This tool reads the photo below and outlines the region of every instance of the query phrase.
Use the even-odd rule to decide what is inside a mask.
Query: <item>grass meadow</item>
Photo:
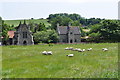
[[[2,46],[2,77],[5,78],[118,78],[118,43],[93,43],[85,44],[81,43],[83,44],[53,44],[53,46],[49,46],[46,44],[37,45],[25,46]],[[94,50],[90,51],[81,52],[66,50],[63,49],[67,47],[71,47],[78,48],[84,49],[83,48],[87,49],[88,48],[94,48],[92,49]],[[42,55],[41,52],[43,51],[52,51],[53,53],[53,55]],[[65,55],[69,54],[71,54],[70,53],[74,54],[74,57],[69,57]],[[102,48],[108,48],[109,50],[105,52],[102,51]]]
[[[28,25],[29,22],[33,22],[39,24],[40,22],[44,23],[46,27],[49,27],[50,25],[47,21],[49,20],[46,19],[35,19],[31,20],[25,20]],[[21,21],[23,24],[24,20],[4,20],[5,23],[9,25],[14,25],[15,27],[19,25],[20,21]]]

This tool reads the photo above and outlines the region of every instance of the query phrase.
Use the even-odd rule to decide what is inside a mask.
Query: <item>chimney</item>
[[[59,23],[57,23],[57,27],[59,27]]]
[[[70,21],[68,24],[69,28],[71,25]]]
[[[24,24],[26,24],[26,21],[24,19]]]

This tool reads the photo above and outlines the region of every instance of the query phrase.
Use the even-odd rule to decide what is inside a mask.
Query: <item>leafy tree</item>
[[[42,31],[34,33],[33,37],[34,35],[34,39],[35,43],[42,43],[40,42],[45,43],[56,43],[57,42],[59,37],[58,36],[56,32],[54,31],[56,30],[49,30],[45,31]]]
[[[38,23],[40,24],[36,24],[36,26],[34,30],[36,30],[33,32],[41,31],[45,31],[46,29],[46,28],[44,23]]]
[[[101,22],[102,25],[100,26],[102,26],[100,30],[101,36],[104,40],[115,41],[120,41],[119,39],[120,35],[120,21],[118,20],[103,20],[105,21]]]
[[[101,35],[99,32],[95,33],[94,32],[90,34],[89,33],[90,41],[99,42],[99,39]]]
[[[2,35],[3,39],[2,40],[3,44],[7,44],[8,38],[8,33],[7,35],[8,31],[13,30],[14,30],[13,26],[8,25],[3,22],[5,21],[2,21]]]
[[[112,42],[116,42],[120,41],[119,39],[120,35],[120,21],[118,20],[104,20],[103,22],[102,20],[100,24],[93,25],[91,28],[91,30],[89,34],[95,33],[99,33],[102,35],[99,36],[99,40],[103,41],[107,41],[108,43],[108,41]]]
[[[81,35],[81,37],[85,37],[86,36],[86,32],[84,31],[83,31],[82,27],[80,27]]]
[[[35,26],[33,22],[31,22],[29,23],[30,29],[33,33],[34,31]]]
[[[56,31],[54,30],[47,30],[47,32],[49,35],[49,39],[51,43],[55,43],[58,42],[59,38],[59,37]]]
[[[68,24],[73,22],[73,20],[67,17],[63,17],[62,20],[62,24],[63,26],[67,26]]]
[[[67,26],[70,21],[72,24],[72,26],[79,26],[81,24],[86,26],[91,25],[97,24],[101,22],[103,19],[97,18],[93,18],[87,19],[83,17],[82,18],[79,14],[75,14],[74,12],[74,14],[60,13],[58,14],[50,14],[48,18],[46,19],[50,20],[48,22],[52,24],[51,27],[52,29],[56,29],[56,24],[59,23],[60,25]]]
[[[94,32],[95,33],[99,32],[101,28],[101,24],[94,24],[96,25],[92,25],[91,28],[90,32],[88,33],[90,34]]]
[[[73,20],[74,21],[78,20],[82,18],[79,14],[74,14],[76,13],[72,14],[69,14],[69,18]]]
[[[40,31],[42,32],[38,32],[34,33],[33,38],[34,36],[34,42],[37,43],[42,43],[40,42],[46,43],[48,41],[49,37],[49,36],[46,31]]]
[[[0,16],[0,43],[2,41],[1,36],[2,38],[2,18]]]
[[[52,30],[53,29],[57,29],[56,28],[58,22],[61,26],[62,24],[62,19],[63,21],[62,17],[58,16],[50,21],[51,25]]]
[[[78,22],[80,21],[73,21],[72,24],[72,26],[80,26],[82,25]]]

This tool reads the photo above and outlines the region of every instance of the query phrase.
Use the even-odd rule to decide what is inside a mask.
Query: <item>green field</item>
[[[118,78],[118,43],[102,43],[94,44],[96,43],[92,43],[90,44],[55,44],[52,46],[48,46],[47,44],[27,46],[3,46],[2,49],[3,50],[2,55],[2,77],[5,78]],[[63,49],[67,47],[71,47],[84,49],[82,48],[85,48],[86,49],[91,47],[94,50],[90,51],[81,52],[66,50]],[[41,52],[45,50],[46,51],[53,51],[53,55],[42,55]],[[69,54],[72,53],[74,54],[74,57],[69,57],[65,55]],[[109,50],[105,52],[102,51],[102,48],[108,48]]]
[[[51,25],[47,22],[49,20],[45,19],[34,19],[32,20],[25,20],[27,24],[30,22],[38,23],[39,24],[41,22],[45,24],[47,28],[49,26]],[[5,23],[9,25],[14,25],[15,27],[19,25],[20,21],[21,21],[23,24],[24,20],[4,20]]]

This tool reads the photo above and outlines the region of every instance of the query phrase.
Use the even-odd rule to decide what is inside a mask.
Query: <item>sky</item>
[[[98,18],[113,19],[117,19],[118,17],[118,4],[119,0],[0,0],[0,16],[2,16],[2,19],[5,20],[9,20],[24,19],[28,19],[32,18],[37,19],[42,18],[46,18],[50,15],[48,14],[62,13],[66,13],[70,14],[75,13],[79,14],[83,17],[88,18],[94,18],[92,17]]]

